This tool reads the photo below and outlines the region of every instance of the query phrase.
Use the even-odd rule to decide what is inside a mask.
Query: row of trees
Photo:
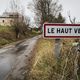
[[[38,23],[42,24],[47,21],[47,22],[52,23],[64,23],[65,22],[65,18],[63,17],[61,13],[62,7],[62,5],[58,4],[58,1],[56,0],[33,0],[34,2],[33,7],[35,8],[33,8],[36,14]]]
[[[65,23],[65,18],[63,17],[61,13],[62,9],[62,5],[58,3],[60,2],[57,0],[33,0],[32,9],[36,16],[35,24],[38,24],[38,28],[39,27],[39,23],[41,27],[45,22],[54,23]],[[10,7],[12,11],[17,13],[16,17],[17,17],[15,21],[14,19],[14,25],[11,26],[14,26],[16,34],[16,38],[18,38],[20,33],[25,35],[25,33],[27,29],[28,26],[29,28],[30,23],[30,19],[29,18],[24,16],[24,11],[23,7],[22,10],[18,3],[17,4],[15,0],[12,0],[10,4],[12,5]],[[76,19],[75,17],[72,21],[70,14],[68,14],[69,19],[72,24],[75,23],[75,19]],[[19,12],[21,12],[22,17],[19,18],[19,14],[20,16]]]
[[[34,12],[36,15],[36,21],[38,25],[39,23],[41,27],[45,22],[54,23],[65,23],[65,19],[62,15],[61,13],[62,7],[63,6],[59,4],[57,0],[33,0],[33,6],[32,7],[34,8],[32,8]],[[13,24],[10,25],[12,25],[14,29],[16,34],[16,38],[19,38],[20,34],[23,34],[25,37],[27,29],[28,28],[30,23],[30,19],[29,18],[24,16],[24,9],[22,8],[23,9],[19,9],[21,8],[18,3],[17,4],[15,0],[12,0],[10,4],[12,5],[10,6],[12,11],[15,13],[16,13],[16,19],[14,16],[14,20]],[[20,11],[21,13],[22,16],[20,16]]]

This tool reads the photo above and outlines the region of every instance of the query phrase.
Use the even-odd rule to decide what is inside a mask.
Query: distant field
[[[2,46],[6,44],[8,44],[14,41],[15,40],[11,38],[15,38],[13,37],[15,36],[13,30],[12,32],[12,27],[8,26],[0,26],[0,46]]]

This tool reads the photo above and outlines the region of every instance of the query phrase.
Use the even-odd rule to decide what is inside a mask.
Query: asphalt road
[[[5,80],[6,78],[9,74],[10,72],[13,76],[14,77],[21,77],[22,75],[21,76],[22,72],[19,70],[26,65],[25,62],[26,58],[31,55],[32,54],[30,54],[34,47],[37,41],[40,37],[41,36],[36,36],[38,37],[34,37],[30,39],[27,39],[21,42],[19,42],[15,44],[7,46],[1,49],[0,50],[0,80]]]

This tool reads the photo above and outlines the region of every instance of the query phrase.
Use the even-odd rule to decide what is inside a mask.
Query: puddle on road
[[[4,79],[9,72],[10,71],[11,71],[13,64],[14,66],[15,60],[15,55],[9,54],[6,55],[4,56],[5,55],[1,56],[0,57],[0,80],[4,80]]]
[[[4,56],[0,56],[0,60],[4,58]]]
[[[18,47],[16,51],[17,52],[24,51],[28,45],[24,45],[23,47],[22,45]]]
[[[0,55],[0,80],[6,80],[4,79],[7,75],[12,69],[13,65],[14,66],[16,59],[16,55],[12,53],[14,53],[18,54],[19,52],[19,55],[22,54],[28,45],[25,45],[21,46],[23,45],[18,45],[15,52],[12,52],[12,49],[11,52],[12,54],[7,53],[9,52],[1,54]]]

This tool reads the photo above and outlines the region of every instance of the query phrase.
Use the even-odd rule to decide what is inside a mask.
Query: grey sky
[[[76,17],[76,20],[80,22],[80,9],[79,11],[80,5],[80,0],[60,0],[61,5],[62,3],[63,9],[63,14],[66,18],[68,21],[68,12],[70,11],[71,16],[72,18]]]
[[[79,18],[80,20],[80,9],[79,11],[80,5],[80,0],[59,0],[59,3],[61,3],[63,7],[63,11],[62,12],[65,18],[67,18],[67,22],[69,22],[68,19],[68,14],[66,14],[70,11],[71,16],[72,18],[75,17],[78,19],[76,20],[80,22]],[[26,14],[30,17],[33,17],[34,20],[34,16],[33,12],[28,9],[27,8],[27,4],[33,0],[19,0],[21,4],[25,7],[24,9]],[[5,10],[5,9],[9,10],[8,9],[10,5],[10,1],[12,0],[0,0],[0,16]],[[17,0],[17,1],[18,1],[18,0]]]

